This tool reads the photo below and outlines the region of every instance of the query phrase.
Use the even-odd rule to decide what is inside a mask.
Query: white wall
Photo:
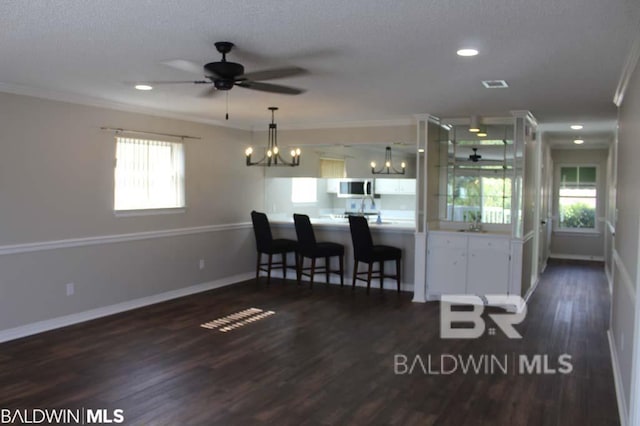
[[[607,169],[608,149],[561,149],[553,148],[551,153],[554,166],[553,199],[553,205],[554,225],[557,225],[558,201],[557,192],[558,194],[557,168],[565,164],[594,164],[598,166],[597,181],[598,200],[596,213],[597,233],[574,233],[553,231],[551,238],[551,257],[576,256],[586,259],[604,260],[604,219],[607,201]]]
[[[640,424],[640,406],[638,401],[640,380],[636,379],[635,397],[632,388],[632,371],[637,378],[640,373],[640,348],[637,331],[634,324],[640,317],[637,299],[638,285],[639,239],[640,185],[640,168],[637,163],[640,156],[640,68],[636,67],[629,82],[623,102],[619,107],[618,114],[619,126],[616,144],[617,154],[617,172],[613,184],[616,195],[617,220],[614,224],[612,275],[612,312],[610,334],[612,346],[612,355],[618,390],[622,394],[619,399],[621,403],[623,422],[635,405],[637,415],[630,420],[636,425]]]
[[[244,164],[244,150],[251,138],[250,132],[120,111],[8,94],[0,94],[0,256],[0,331],[36,322],[154,295],[253,271],[255,251],[251,228],[247,225],[250,209],[263,207],[263,169],[248,169]],[[137,217],[115,217],[113,211],[113,171],[115,152],[114,134],[99,130],[103,126],[197,136],[202,140],[186,140],[186,213]],[[104,237],[127,234],[126,241],[105,242]],[[76,294],[68,297],[65,292],[66,283],[75,282]],[[172,236],[148,239],[160,232],[181,229]],[[200,259],[205,259],[206,267],[200,271],[198,264]],[[218,226],[245,222],[240,226]]]

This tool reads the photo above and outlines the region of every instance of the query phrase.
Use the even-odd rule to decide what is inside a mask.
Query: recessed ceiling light
[[[426,151],[422,148],[419,148],[418,151],[419,153],[423,153]]]
[[[576,139],[572,142],[575,144],[580,145],[584,143],[584,140],[580,139]]]
[[[137,84],[139,85],[135,85],[135,89],[143,91],[148,91],[153,89],[153,87],[149,85],[143,84]]]
[[[457,51],[457,55],[465,57],[469,57],[478,55],[478,50],[470,48],[465,48]]]
[[[487,133],[482,131],[478,132],[475,134],[479,137],[487,137]]]
[[[579,130],[583,129],[583,125],[576,124],[574,125],[570,125],[571,129],[575,130]]]

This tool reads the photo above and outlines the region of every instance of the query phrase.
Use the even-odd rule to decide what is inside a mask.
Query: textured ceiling
[[[212,42],[229,39],[239,47],[227,58],[243,63],[248,71],[293,64],[310,70],[310,75],[273,81],[309,90],[301,96],[272,95],[236,87],[229,94],[230,125],[248,127],[268,122],[268,105],[280,106],[276,119],[281,124],[310,125],[356,121],[408,119],[414,113],[430,113],[438,116],[503,115],[514,109],[530,109],[541,123],[551,123],[616,119],[612,98],[640,16],[640,2],[633,0],[476,0],[453,1],[309,0],[234,1],[210,0],[155,1],[150,0],[46,1],[3,0],[0,4],[0,90],[21,90],[45,96],[53,94],[88,98],[161,110],[202,119],[223,120],[225,109],[225,94],[207,99],[197,97],[203,86],[161,86],[150,92],[141,92],[124,83],[129,81],[191,79],[193,75],[162,65],[167,60],[184,59],[203,64],[219,58]],[[485,90],[480,81],[486,79],[505,79],[511,88]],[[478,48],[480,56],[461,59],[454,52],[465,45]]]

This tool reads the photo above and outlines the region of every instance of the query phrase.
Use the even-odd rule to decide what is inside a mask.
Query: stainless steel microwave
[[[374,189],[373,180],[363,179],[344,179],[339,181],[337,197],[342,198],[360,198],[366,196],[374,196]]]

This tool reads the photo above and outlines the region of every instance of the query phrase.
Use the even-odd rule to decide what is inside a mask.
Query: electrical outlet
[[[71,282],[66,284],[66,295],[69,296],[73,295],[75,291],[75,287],[74,283]]]
[[[199,268],[200,270],[204,269],[205,265],[205,261],[204,259],[200,259],[199,262]]]

